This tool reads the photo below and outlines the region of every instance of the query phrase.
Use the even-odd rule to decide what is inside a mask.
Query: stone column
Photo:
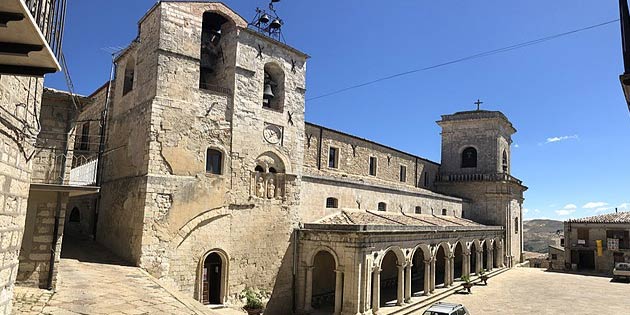
[[[462,275],[469,276],[470,276],[470,254],[468,253],[464,253],[463,256],[463,268]]]
[[[435,259],[431,259],[431,275],[430,280],[431,278],[430,285],[430,292],[433,293],[435,289]]]
[[[476,254],[477,255],[476,258],[477,263],[476,264],[476,271],[474,271],[478,274],[483,268],[483,252],[481,251],[477,251]]]
[[[455,269],[454,256],[450,257],[450,268],[451,266],[450,273],[450,283],[448,283],[452,286],[454,284],[455,278]]]
[[[405,265],[397,265],[398,269],[397,284],[397,305],[400,306],[404,303],[404,297],[405,277],[404,273],[405,269]]]
[[[492,251],[490,250],[488,250],[486,260],[487,261],[486,265],[486,269],[489,273],[491,271],[492,267]]]
[[[378,315],[379,314],[380,304],[380,274],[381,270],[380,268],[376,268],[373,272],[372,291],[372,312],[374,315]]]
[[[488,261],[489,261],[489,271],[492,271],[494,267],[494,250],[489,250],[489,255],[490,257]]]
[[[449,282],[450,280],[450,273],[451,269],[450,264],[450,259],[448,256],[444,256],[444,280],[444,288],[446,288],[450,286]]]
[[[343,272],[339,270],[335,270],[336,275],[335,288],[335,296],[334,315],[341,315],[342,303],[343,281]]]
[[[405,303],[409,303],[411,299],[412,289],[411,291],[412,285],[412,262],[409,262],[405,270]]]
[[[305,297],[304,300],[304,308],[305,312],[310,312],[312,309],[312,276],[313,266],[307,266],[306,269]]]
[[[423,278],[424,286],[424,291],[423,295],[427,297],[430,293],[431,289],[430,290],[431,282],[430,280],[431,276],[431,265],[430,260],[424,260],[424,280]]]

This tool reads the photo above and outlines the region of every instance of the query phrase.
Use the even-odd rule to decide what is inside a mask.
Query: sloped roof
[[[315,224],[337,225],[383,225],[406,226],[422,226],[429,227],[433,226],[446,227],[482,227],[483,225],[470,220],[452,216],[440,216],[425,214],[415,214],[395,212],[388,212],[360,210],[344,210],[327,217],[321,219],[315,222]]]
[[[585,223],[630,223],[630,212],[619,212],[617,213],[612,213],[599,215],[576,219],[569,220],[568,222]]]

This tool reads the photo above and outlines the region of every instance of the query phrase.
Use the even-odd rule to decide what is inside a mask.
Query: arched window
[[[135,59],[131,56],[127,61],[125,68],[124,74],[123,89],[123,95],[125,95],[132,91],[133,89],[135,74]]]
[[[422,212],[421,206],[416,206],[415,209],[415,213],[417,214],[421,214]]]
[[[517,216],[514,220],[515,221],[514,225],[515,223],[515,233],[517,234],[519,230],[519,220]]]
[[[222,173],[222,164],[223,160],[222,156],[222,152],[219,151],[214,149],[207,149],[206,164],[206,172],[209,173],[219,175],[223,174]]]
[[[331,197],[330,197],[326,199],[326,208],[338,208],[338,199]]]
[[[203,16],[201,40],[200,67],[200,73],[199,88],[207,90],[215,90],[218,85],[218,76],[222,72],[220,68],[223,61],[223,53],[220,43],[223,33],[223,26],[228,20],[221,15],[213,12],[205,12]]]
[[[258,164],[255,168],[255,172],[263,173],[265,172],[263,167],[259,165]]]
[[[384,202],[379,202],[378,205],[378,211],[386,211],[387,209],[387,204]]]
[[[277,171],[274,167],[270,167],[269,169],[269,173],[275,173],[273,174],[277,173]]]
[[[282,110],[284,102],[284,84],[285,76],[283,70],[277,65],[273,63],[269,63],[264,66],[264,76],[263,95],[262,104],[263,108],[278,110]]]
[[[469,148],[464,149],[462,153],[461,167],[464,168],[476,168],[477,166],[477,151],[476,149],[472,147],[467,147]]]
[[[503,150],[502,159],[502,168],[504,173],[507,173],[508,171],[508,156],[506,150]]]
[[[78,208],[76,207],[75,206],[72,210],[69,218],[69,222],[80,222],[80,212]]]
[[[442,209],[442,215],[447,215],[447,209]]]

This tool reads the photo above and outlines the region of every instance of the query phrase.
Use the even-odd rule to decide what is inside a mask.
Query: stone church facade
[[[111,83],[99,201],[71,198],[68,208],[78,207],[93,222],[80,228],[123,258],[143,268],[162,281],[205,304],[239,305],[238,294],[248,286],[272,292],[267,308],[269,314],[309,313],[316,310],[337,314],[374,314],[387,305],[408,303],[414,295],[430,295],[438,287],[449,287],[461,276],[519,263],[522,249],[521,208],[525,186],[510,174],[511,135],[516,131],[502,112],[472,111],[443,116],[438,123],[442,128],[442,162],[438,163],[361,138],[305,122],[306,63],[308,55],[249,28],[247,21],[221,3],[160,1],[140,20],[138,37],[116,60],[116,75]],[[89,111],[104,106],[103,88],[95,94]]]

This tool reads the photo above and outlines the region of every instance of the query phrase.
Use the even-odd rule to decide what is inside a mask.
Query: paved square
[[[472,295],[458,294],[451,295],[442,301],[447,302],[464,304],[472,315],[518,314],[577,314],[626,315],[630,314],[630,283],[611,282],[611,278],[548,272],[542,269],[526,268],[516,268],[489,280],[487,286],[474,286]],[[423,310],[416,314],[422,314]]]

